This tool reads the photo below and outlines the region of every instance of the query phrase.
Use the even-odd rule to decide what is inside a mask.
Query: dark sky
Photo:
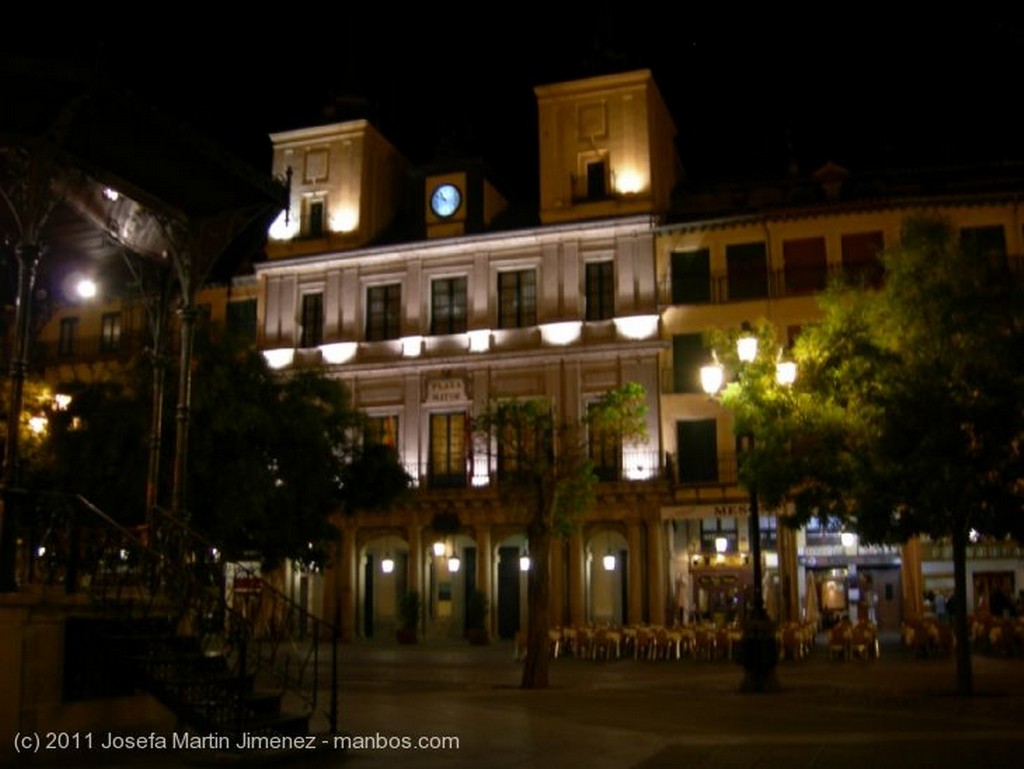
[[[597,1],[579,5],[575,21],[536,23],[545,4],[470,5],[451,13],[438,1],[412,18],[389,3],[356,19],[307,6],[269,8],[266,16],[215,21],[174,9],[155,16],[152,6],[132,16],[116,15],[13,41],[23,51],[78,61],[151,98],[265,170],[269,163],[267,133],[335,119],[369,117],[413,163],[453,156],[483,156],[514,197],[535,197],[537,155],[534,85],[641,67],[652,69],[677,123],[679,151],[687,174],[695,178],[783,174],[792,156],[805,172],[830,159],[853,166],[1019,157],[1020,57],[1024,47],[1024,25],[1007,19],[899,18],[868,15],[815,17],[750,19],[697,17],[685,4]]]

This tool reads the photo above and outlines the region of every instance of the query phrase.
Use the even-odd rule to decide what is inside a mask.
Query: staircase
[[[245,605],[229,605],[222,582],[223,566],[213,545],[170,515],[157,510],[155,526],[147,533],[127,530],[80,496],[38,495],[36,520],[46,524],[28,535],[30,546],[26,580],[88,595],[93,612],[68,624],[65,666],[65,700],[146,691],[174,713],[185,728],[204,734],[306,735],[312,719],[325,717],[331,733],[337,725],[336,631],[255,574],[242,572],[251,591]],[[321,641],[329,641],[330,660],[321,660]]]

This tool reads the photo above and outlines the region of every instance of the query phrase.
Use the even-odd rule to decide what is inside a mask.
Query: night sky
[[[677,143],[686,174],[695,179],[783,175],[793,158],[804,173],[830,159],[853,167],[1018,158],[1019,58],[1024,48],[1024,25],[1008,19],[912,18],[836,16],[753,19],[737,30],[735,18],[705,19],[683,5],[599,1],[580,5],[580,20],[537,25],[539,6],[526,2],[505,6],[468,5],[468,13],[437,2],[410,16],[393,4],[350,20],[337,9],[301,19],[279,5],[264,18],[248,17],[219,22],[173,10],[163,15],[118,16],[12,38],[15,50],[77,62],[143,94],[265,171],[269,166],[268,132],[367,116],[414,164],[455,157],[483,157],[512,198],[535,199],[537,157],[534,85],[644,67],[652,69],[679,129]]]

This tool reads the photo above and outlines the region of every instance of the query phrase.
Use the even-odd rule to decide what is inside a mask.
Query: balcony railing
[[[699,462],[687,462],[684,457],[681,461],[676,455],[668,454],[666,458],[666,466],[671,479],[680,486],[689,487],[724,486],[732,486],[738,484],[738,460],[735,454],[718,455],[714,460]]]
[[[465,473],[437,472],[428,460],[418,463],[406,464],[406,469],[418,482],[419,489],[445,490],[477,488],[492,486],[501,487],[503,480],[502,475],[486,455],[471,460],[467,459]],[[599,482],[622,482],[639,481],[666,477],[667,466],[662,460],[660,452],[655,449],[635,449],[627,447],[622,451],[622,459],[618,466],[597,463],[594,467]]]
[[[826,267],[783,268],[769,271],[763,282],[739,282],[735,277],[731,286],[729,276],[726,272],[712,273],[706,283],[684,285],[678,297],[674,297],[671,277],[662,278],[659,282],[659,303],[663,306],[699,304],[723,304],[728,302],[767,298],[781,298],[811,295],[825,289],[831,279],[841,276],[852,278],[866,270],[853,267],[845,268],[841,265],[831,264]],[[879,276],[872,273],[866,276],[869,284],[876,285]]]

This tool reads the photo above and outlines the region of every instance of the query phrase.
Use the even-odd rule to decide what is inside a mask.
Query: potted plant
[[[399,602],[399,627],[396,632],[397,641],[401,644],[416,644],[420,610],[419,603],[419,595],[417,591],[407,591],[402,596]]]
[[[489,635],[486,626],[488,599],[482,591],[476,590],[470,594],[466,608],[466,637],[472,645],[483,645],[489,643]]]

